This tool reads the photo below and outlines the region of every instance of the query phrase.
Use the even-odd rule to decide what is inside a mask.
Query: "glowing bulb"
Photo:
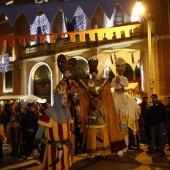
[[[145,11],[145,9],[140,1],[138,1],[135,6],[134,11],[134,13],[139,14],[143,14]]]

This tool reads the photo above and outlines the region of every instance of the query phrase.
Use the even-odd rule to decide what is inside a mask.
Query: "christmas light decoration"
[[[81,7],[78,6],[75,13],[76,27],[75,29],[78,31],[82,31],[86,29],[86,18],[85,14],[81,8]]]
[[[9,60],[10,55],[7,53],[3,55],[0,55],[0,72],[8,72],[8,68]]]
[[[30,28],[30,32],[32,35],[39,34],[50,34],[51,32],[51,26],[45,14],[44,14],[37,16],[34,22],[31,26]],[[46,35],[46,38],[45,38],[47,42],[50,42],[50,38],[49,35]],[[35,45],[35,42],[34,43]]]

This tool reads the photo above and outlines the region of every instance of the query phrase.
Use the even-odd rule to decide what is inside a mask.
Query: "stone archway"
[[[45,63],[44,62],[40,62],[33,66],[33,68],[31,70],[29,77],[28,90],[28,94],[33,94],[39,97],[47,100],[48,101],[53,102],[52,94],[53,90],[52,84],[53,84],[53,77],[51,68]]]

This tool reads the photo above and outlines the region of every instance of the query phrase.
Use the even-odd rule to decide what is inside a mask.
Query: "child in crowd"
[[[13,124],[13,121],[17,119],[16,118],[15,115],[11,115],[10,120],[11,121],[7,123],[6,130],[7,142],[8,140],[8,135],[9,131]]]
[[[19,161],[17,160],[19,160],[18,157],[19,153],[18,152],[20,144],[22,144],[22,134],[19,124],[17,120],[15,120],[12,122],[13,124],[10,129],[8,135],[8,143],[11,145],[12,149],[11,156],[11,160]]]

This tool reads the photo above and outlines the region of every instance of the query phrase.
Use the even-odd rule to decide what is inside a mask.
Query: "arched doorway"
[[[35,65],[34,66],[31,70],[29,77],[28,90],[28,94],[33,94],[41,98],[45,99],[50,102],[52,103],[53,101],[52,97],[53,87],[52,88],[53,81],[52,76],[52,71],[50,67],[45,63],[44,62],[40,62]]]

